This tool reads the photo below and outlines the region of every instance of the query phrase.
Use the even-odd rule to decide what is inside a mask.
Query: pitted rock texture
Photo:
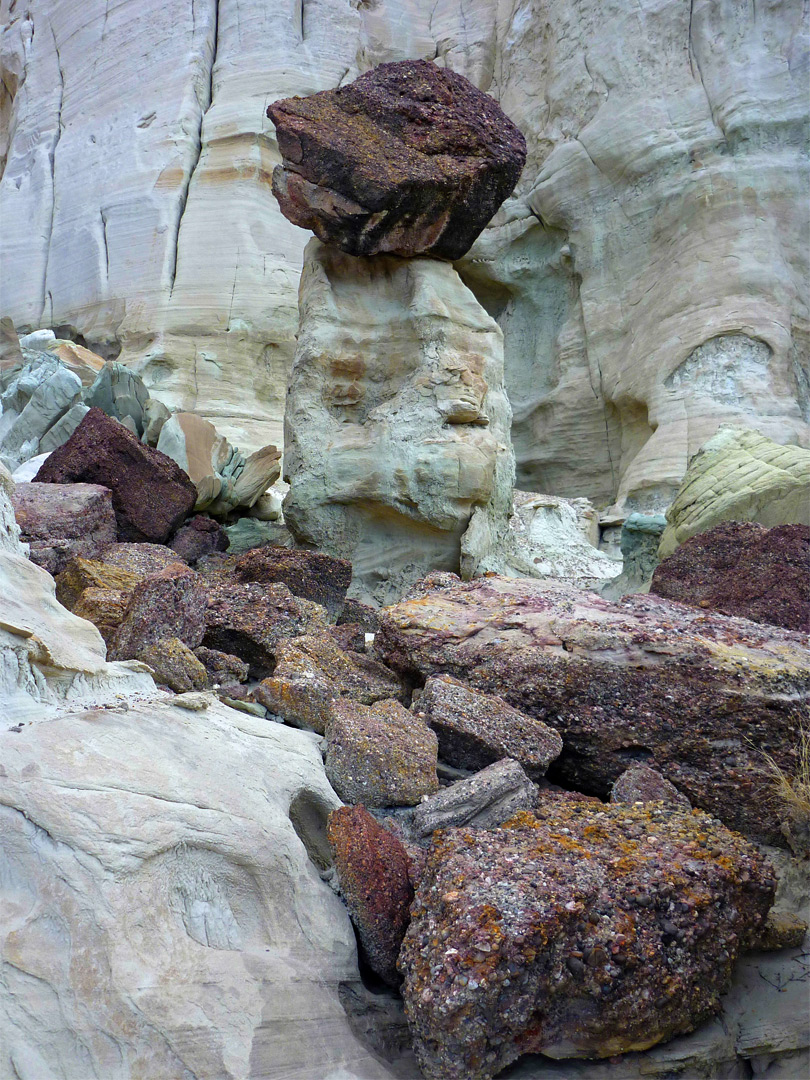
[[[352,570],[351,563],[344,559],[335,558],[322,552],[287,548],[274,545],[268,545],[245,552],[233,564],[234,579],[239,582],[283,583],[296,595],[323,605],[332,620],[336,620],[342,609],[351,580]]]
[[[413,812],[412,827],[417,836],[423,838],[430,835],[438,829],[459,826],[473,826],[479,828],[490,828],[501,823],[519,811],[533,809],[539,799],[537,789],[517,762],[510,759],[504,759],[481,770],[471,777],[457,782],[423,799]]]
[[[75,615],[92,623],[101,634],[109,650],[112,646],[115,635],[124,618],[131,593],[127,591],[104,587],[90,586],[83,589],[70,608]]]
[[[810,631],[810,527],[803,525],[783,525],[769,529],[752,522],[725,522],[686,540],[655,569],[650,587],[650,592],[668,599],[806,633]]]
[[[344,699],[333,702],[326,730],[325,768],[328,778],[343,801],[373,808],[416,805],[422,797],[438,791],[436,735],[395,700],[380,701],[369,707]]]
[[[105,487],[93,484],[61,484],[19,483],[12,495],[11,499],[17,521],[20,526],[23,540],[29,543],[31,559],[54,576],[62,572],[71,556],[97,557],[102,549],[116,540],[116,520],[110,491]]]
[[[35,482],[100,484],[111,489],[120,540],[163,543],[192,511],[196,500],[196,489],[185,473],[170,458],[143,444],[119,422],[107,416],[99,408],[92,408],[65,444],[53,451],[35,477]]]
[[[124,617],[115,635],[111,648],[111,658],[120,659],[139,658],[145,648],[167,638],[179,638],[189,649],[200,645],[205,632],[208,595],[203,579],[187,566],[170,566],[141,580],[132,591]]]
[[[100,556],[101,561],[108,565],[133,574],[139,579],[160,571],[170,566],[183,566],[183,560],[171,547],[153,543],[116,543],[105,549]]]
[[[446,674],[427,679],[423,689],[414,698],[412,710],[436,732],[439,740],[439,752],[443,760],[458,768],[477,770],[507,757],[514,759],[534,778],[541,777],[562,749],[562,738],[553,728],[515,709],[499,696],[481,693]]]
[[[204,666],[209,676],[211,683],[225,686],[247,682],[249,673],[249,666],[237,656],[201,646],[194,650],[195,656]]]
[[[273,172],[273,189],[284,216],[352,255],[393,254],[404,256],[431,254],[453,260],[462,257],[516,185],[526,159],[525,138],[495,102],[459,74],[421,59],[381,65],[348,85],[308,97],[285,99],[268,106],[267,114],[274,124],[283,162]]]
[[[449,829],[434,838],[411,911],[413,916],[399,958],[405,1004],[417,1056],[426,1080],[488,1080],[524,1052],[541,1052],[552,1057],[608,1057],[648,1047],[693,1028],[717,1011],[738,953],[751,945],[774,900],[775,871],[754,847],[703,813],[685,814],[664,809],[567,803],[548,811],[518,814],[500,828],[489,830]]]
[[[689,811],[691,807],[689,800],[658,772],[642,764],[636,764],[627,769],[613,784],[610,796],[610,803],[661,802],[672,809]]]
[[[550,779],[605,798],[613,782],[636,760],[657,769],[697,806],[718,816],[726,825],[752,837],[783,847],[778,807],[771,797],[772,780],[762,753],[766,751],[791,774],[801,717],[810,695],[810,660],[804,635],[681,605],[649,595],[626,597],[617,605],[564,584],[490,577],[465,584],[446,573],[422,581],[412,598],[385,610],[374,648],[386,664],[415,681],[446,672],[485,692],[499,691],[509,704],[555,728],[563,738],[563,753],[551,767]]]
[[[459,570],[463,535],[473,520],[481,519],[489,543],[507,529],[514,472],[509,437],[511,410],[503,388],[502,337],[496,324],[448,264],[429,258],[405,260],[389,256],[355,258],[314,240],[308,245],[300,295],[300,329],[285,411],[285,475],[291,486],[284,503],[285,522],[299,543],[351,561],[353,569],[351,597],[376,605],[393,602],[429,569]],[[476,569],[476,545],[465,556],[470,574]]]
[[[255,690],[256,700],[290,724],[324,734],[331,714],[333,701],[345,699],[367,705],[386,699],[405,698],[404,688],[395,674],[373,658],[344,649],[332,636],[332,627],[329,633],[314,633],[279,642],[276,648],[276,666],[272,677],[263,680]]]
[[[251,678],[262,679],[272,674],[276,666],[278,645],[284,640],[327,629],[325,610],[319,605],[296,596],[282,583],[263,585],[257,583],[239,584],[222,583],[211,588],[205,620],[205,632],[202,642],[207,648],[236,655],[248,664]]]
[[[362,805],[335,809],[329,814],[328,837],[336,867],[340,889],[358,934],[365,957],[373,971],[392,986],[398,986],[402,979],[396,968],[397,958],[410,917],[409,908],[413,895],[408,869],[408,856],[402,844],[393,833],[379,824]]]

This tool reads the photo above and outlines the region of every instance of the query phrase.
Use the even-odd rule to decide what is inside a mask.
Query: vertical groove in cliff
[[[179,196],[177,213],[173,237],[172,260],[169,278],[169,297],[172,296],[177,274],[180,232],[188,200],[192,180],[202,155],[204,120],[213,102],[214,84],[214,70],[217,58],[219,27],[219,0],[213,0],[212,6],[210,59],[208,65],[208,77],[207,100],[200,103],[199,127],[194,145],[192,159],[183,179]],[[195,0],[191,0],[192,22],[192,38],[196,30]]]
[[[46,236],[45,257],[41,287],[42,299],[39,321],[40,327],[45,324],[46,303],[50,299],[49,323],[53,321],[53,299],[47,285],[48,273],[55,215],[56,192],[55,179],[55,166],[56,152],[62,133],[62,114],[64,98],[64,75],[61,62],[61,58],[54,31],[52,26],[50,26],[59,77],[59,96],[56,119],[56,128],[52,144],[48,152],[50,166],[51,188],[50,214]]]

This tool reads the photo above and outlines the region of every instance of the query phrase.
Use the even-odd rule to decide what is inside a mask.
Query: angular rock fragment
[[[100,560],[75,557],[68,562],[65,568],[56,578],[56,598],[65,607],[72,611],[84,592],[91,588],[112,591],[128,597],[139,580],[138,576],[128,570],[108,564]]]
[[[72,555],[95,559],[102,550],[116,539],[116,521],[110,489],[94,484],[67,484],[19,483],[12,495],[11,499],[17,521],[20,526],[23,540],[29,543],[31,559],[54,576],[62,572]]]
[[[657,567],[653,575],[650,591],[658,596],[730,615],[804,632],[810,631],[810,527],[798,524],[778,526],[770,529],[756,523],[727,521],[686,540]]]
[[[177,693],[205,690],[208,686],[208,674],[202,663],[182,640],[176,637],[167,637],[154,641],[139,650],[136,658],[152,668],[156,682],[167,686]]]
[[[215,551],[226,551],[230,543],[227,535],[219,523],[204,515],[196,515],[188,520],[177,532],[169,545],[185,563],[194,564],[199,559]]]
[[[331,706],[331,716],[326,729],[326,772],[331,784],[343,801],[370,807],[409,806],[417,804],[424,795],[430,795],[438,789],[436,736],[423,722],[417,719],[395,700],[380,701],[369,707],[346,700],[338,700]]]
[[[392,671],[366,655],[346,651],[327,633],[307,635],[279,643],[276,649],[277,664],[272,677],[262,681],[255,691],[256,698],[272,712],[282,717],[290,724],[324,734],[335,700],[347,700],[369,705],[385,699],[404,698],[403,686]]]
[[[203,644],[208,648],[236,655],[249,664],[251,678],[262,679],[273,673],[276,665],[277,649],[283,640],[327,629],[324,609],[319,605],[296,596],[282,583],[263,585],[257,583],[239,584],[224,583],[211,587]]]
[[[335,621],[343,608],[347,590],[351,582],[352,568],[348,560],[333,557],[322,552],[268,545],[251,550],[240,556],[234,564],[234,577],[238,582],[284,583],[293,594],[318,603],[325,607],[331,619]]]
[[[562,803],[551,812],[521,813],[495,830],[449,829],[433,838],[399,959],[405,1004],[417,1056],[426,1080],[488,1080],[523,1053],[539,1052],[552,1057],[607,1057],[644,1049],[691,1029],[717,1011],[738,953],[753,944],[773,901],[776,880],[772,868],[754,847],[703,813],[686,814],[658,808]]]
[[[470,778],[459,781],[422,800],[413,813],[412,826],[417,835],[423,837],[428,836],[438,829],[464,825],[482,828],[489,828],[499,824],[519,811],[532,809],[539,802],[537,789],[517,762],[510,759],[504,759],[483,769]]]
[[[358,934],[364,955],[373,971],[392,986],[398,986],[402,979],[396,968],[396,961],[409,919],[409,907],[413,894],[408,872],[408,858],[402,843],[388,830],[378,824],[363,806],[337,808],[329,815],[328,838],[335,862],[341,891]]]
[[[133,590],[122,622],[117,631],[110,650],[111,658],[118,659],[138,658],[146,647],[166,638],[178,638],[191,649],[200,645],[205,631],[208,594],[203,579],[188,567],[178,563],[140,580]]]
[[[636,764],[624,772],[613,784],[610,797],[611,803],[661,802],[673,809],[690,811],[691,805],[688,799],[673,786],[661,773],[642,764]]]
[[[93,623],[99,631],[109,649],[116,633],[124,618],[130,595],[130,591],[90,586],[83,590],[73,604],[71,609],[74,614]]]
[[[526,158],[525,138],[494,101],[459,74],[424,60],[383,64],[344,87],[303,98],[283,99],[268,107],[267,114],[274,123],[283,163],[273,173],[273,191],[286,218],[354,256],[387,253],[408,256],[428,253],[453,260],[463,256],[517,183]]]
[[[448,675],[441,675],[427,679],[424,689],[414,699],[412,710],[436,732],[439,740],[439,753],[443,760],[458,768],[477,770],[507,757],[514,759],[534,778],[544,775],[549,765],[562,751],[562,739],[554,729],[510,706],[500,697],[474,690]]]
[[[195,655],[205,668],[212,684],[217,684],[221,686],[243,683],[248,680],[249,666],[237,656],[201,646],[194,650]]]
[[[810,698],[810,658],[803,635],[676,604],[651,595],[630,595],[615,605],[596,595],[558,583],[490,577],[466,583],[445,573],[425,579],[409,599],[384,611],[374,650],[387,665],[414,681],[445,671],[484,691],[501,693],[511,705],[555,728],[563,737],[564,751],[551,767],[551,779],[604,798],[626,767],[639,760],[658,770],[694,805],[715,814],[730,827],[764,842],[785,846],[778,805],[771,797],[772,780],[763,750],[792,776],[800,718]]]
[[[349,598],[345,600],[343,607],[337,621],[338,625],[345,624],[357,624],[367,633],[376,633],[379,627],[379,617],[377,611],[370,606],[354,599]]]
[[[118,539],[162,543],[192,510],[196,499],[196,489],[185,473],[170,458],[143,444],[119,422],[107,416],[99,408],[91,408],[65,444],[53,451],[34,478],[37,483],[99,483],[111,490],[118,528]]]

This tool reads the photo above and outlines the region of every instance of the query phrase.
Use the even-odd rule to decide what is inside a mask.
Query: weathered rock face
[[[280,582],[286,585],[293,594],[318,603],[325,607],[330,617],[336,620],[342,610],[347,591],[351,582],[352,570],[351,564],[346,559],[337,559],[320,552],[271,545],[249,551],[233,563],[234,580],[244,583],[250,582],[269,583]]]
[[[352,255],[395,254],[403,256],[430,254],[450,259],[462,257],[516,185],[526,159],[526,140],[494,101],[460,75],[421,59],[381,65],[348,85],[308,97],[280,100],[267,108],[267,116],[274,122],[282,163],[273,172],[273,191],[286,218]]]
[[[143,444],[120,423],[96,408],[90,410],[65,444],[52,452],[35,477],[37,483],[94,483],[111,489],[118,527],[118,537],[122,540],[162,543],[193,509],[196,498],[196,490],[186,474],[170,458]]]
[[[475,688],[501,694],[511,705],[557,729],[564,746],[550,773],[577,789],[603,796],[627,766],[639,760],[657,769],[697,806],[718,816],[727,826],[771,843],[784,844],[763,751],[768,751],[791,773],[801,714],[810,693],[810,662],[803,635],[646,596],[627,597],[616,606],[594,594],[556,583],[492,577],[465,584],[446,574],[422,583],[415,597],[385,611],[374,646],[386,664],[416,680],[444,671],[468,682]]]
[[[612,786],[610,798],[612,803],[661,802],[672,809],[688,811],[691,807],[688,799],[657,771],[642,764],[637,764],[632,766],[621,775]]]
[[[214,551],[225,551],[229,546],[229,539],[221,525],[205,515],[195,515],[178,530],[171,542],[171,547],[183,561],[191,564]]]
[[[339,807],[329,815],[328,836],[334,859],[341,891],[359,935],[365,956],[373,970],[390,985],[398,986],[401,980],[396,968],[397,958],[410,917],[409,906],[414,894],[408,874],[408,858],[402,843],[389,831],[376,822],[363,806]]]
[[[31,559],[54,576],[62,572],[72,556],[95,558],[107,546],[116,541],[116,521],[110,490],[96,484],[63,484],[23,483],[17,485],[12,497],[12,505],[25,542],[29,543]]]
[[[605,598],[615,601],[628,594],[648,592],[653,573],[659,561],[658,551],[661,536],[666,526],[666,518],[660,514],[653,515],[633,513],[622,524],[620,536],[620,548],[622,559],[621,573],[598,587],[599,593]]]
[[[461,780],[423,799],[413,812],[412,827],[417,837],[426,837],[441,828],[468,826],[479,828],[490,828],[503,822],[518,812],[533,809],[539,799],[537,789],[517,762],[507,758],[486,767],[467,779]]]
[[[704,445],[692,460],[676,497],[667,511],[667,523],[659,547],[660,559],[669,555],[684,541],[724,521],[754,521],[766,526],[794,523],[810,526],[810,450],[781,445],[753,431],[730,426],[724,427]]]
[[[802,525],[785,525],[768,529],[752,522],[725,522],[687,540],[656,568],[649,591],[668,599],[798,631],[810,632],[810,528]]]
[[[190,648],[200,646],[205,632],[208,601],[208,593],[202,578],[188,567],[178,563],[146,577],[135,586],[129,600],[123,620],[115,636],[111,650],[112,659],[139,658],[143,649],[165,638],[178,638]]]
[[[540,1051],[551,1057],[604,1057],[644,1048],[694,1027],[717,1010],[738,953],[751,943],[773,901],[775,880],[772,868],[752,846],[705,815],[678,814],[663,808],[606,807],[562,802],[551,812],[522,813],[495,830],[450,829],[434,839],[418,889],[399,961],[407,1013],[423,1075],[431,1080],[487,1080],[524,1052]]]
[[[404,261],[387,255],[359,260],[314,241],[309,244],[300,295],[301,325],[285,416],[285,471],[291,487],[284,504],[285,521],[299,540],[351,561],[354,572],[351,595],[378,603],[391,602],[430,568],[459,569],[461,539],[475,507],[491,521],[492,529],[504,531],[511,500],[513,461],[509,443],[510,408],[503,389],[500,331],[449,265],[425,258]]]
[[[167,686],[177,693],[185,693],[207,689],[209,680],[206,669],[202,663],[182,640],[176,637],[161,637],[138,649],[137,658],[151,668],[156,682]]]

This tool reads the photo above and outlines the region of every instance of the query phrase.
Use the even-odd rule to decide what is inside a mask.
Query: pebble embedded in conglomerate
[[[613,784],[610,799],[611,803],[661,802],[675,809],[690,810],[691,806],[690,800],[656,770],[640,763],[629,767]]]
[[[406,1010],[419,1063],[427,1080],[488,1080],[524,1052],[542,1052],[553,1057],[606,1057],[643,1049],[691,1029],[716,1011],[739,951],[753,943],[773,901],[776,877],[769,863],[752,845],[701,811],[677,812],[656,804],[629,806],[547,799],[540,811],[523,812],[494,830],[451,829],[435,834],[411,911],[412,917],[399,958]]]
[[[439,675],[427,679],[423,690],[414,699],[412,710],[436,732],[439,740],[439,752],[442,759],[455,767],[474,770],[482,769],[506,757],[514,759],[534,778],[542,776],[550,763],[560,754],[563,745],[561,737],[553,728],[517,710],[497,696],[474,690],[448,675]]]

